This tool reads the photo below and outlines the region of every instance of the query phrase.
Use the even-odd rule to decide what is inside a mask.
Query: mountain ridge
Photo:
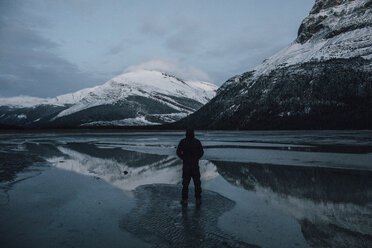
[[[116,126],[157,125],[177,120],[197,110],[214,96],[217,86],[210,83],[198,81],[186,81],[159,71],[140,70],[119,75],[101,85],[90,88],[83,89],[73,93],[61,95],[54,98],[18,97],[0,99],[0,124],[7,125],[16,125],[24,127],[67,127],[90,126]]]
[[[200,129],[372,129],[372,123],[372,27],[372,14],[371,1],[363,0],[343,0],[337,1],[317,0],[308,17],[304,19],[299,29],[298,36],[294,42],[269,58],[252,70],[233,77],[228,80],[218,89],[217,94],[211,101],[193,114],[170,126],[177,128],[183,128],[191,126]]]

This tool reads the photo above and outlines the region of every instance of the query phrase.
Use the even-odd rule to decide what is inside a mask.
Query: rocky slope
[[[51,98],[17,97],[0,99],[0,125],[31,127],[66,127],[89,126],[124,126],[155,125],[176,121],[198,109],[211,99],[215,94],[217,86],[205,82],[187,81],[156,71],[143,70],[120,75],[99,86],[85,89],[73,93]]]
[[[177,127],[193,126],[197,128],[208,129],[337,129],[372,128],[372,2],[368,0],[316,0],[315,4],[310,13],[300,26],[297,39],[290,45],[266,60],[252,71],[238,75],[228,80],[217,92],[217,96],[198,111],[177,123]]]

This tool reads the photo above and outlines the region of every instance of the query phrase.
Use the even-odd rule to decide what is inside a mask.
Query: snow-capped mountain
[[[304,19],[299,29],[297,39],[288,46],[263,62],[252,71],[233,77],[223,84],[217,92],[217,96],[195,113],[178,123],[177,126],[182,127],[187,125],[199,128],[226,129],[307,129],[372,128],[372,2],[368,0],[317,0],[309,15]]]
[[[153,125],[172,122],[188,115],[198,109],[214,97],[217,87],[211,83],[195,81],[186,81],[157,71],[142,70],[123,74],[113,78],[102,85],[51,98],[38,98],[25,96],[6,98],[0,98],[0,124],[33,127],[45,126],[50,127],[99,126],[124,126]]]
[[[371,50],[372,42],[371,35],[372,15],[371,2],[366,0],[345,0],[341,1],[327,0],[317,0],[308,17],[305,18],[300,26],[297,39],[291,44],[273,56],[266,60],[260,65],[254,69],[256,75],[268,74],[272,70],[281,67],[318,60],[324,61],[329,59],[361,57],[368,59],[372,58]]]

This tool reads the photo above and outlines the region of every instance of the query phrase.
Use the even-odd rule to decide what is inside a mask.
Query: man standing
[[[195,138],[194,131],[193,129],[186,129],[186,138],[182,139],[179,144],[177,148],[177,153],[178,157],[182,159],[183,163],[183,168],[182,179],[183,177],[182,186],[183,184],[182,193],[182,197],[181,204],[187,205],[188,199],[188,186],[192,177],[194,184],[195,188],[195,192],[196,204],[201,204],[201,186],[199,166],[199,160],[204,154],[203,148],[200,141]]]

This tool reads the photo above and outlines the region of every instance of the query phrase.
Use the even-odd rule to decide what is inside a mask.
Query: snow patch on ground
[[[155,114],[149,115],[155,117],[156,117],[161,120],[167,123],[173,122],[181,119],[187,116],[188,114],[189,113],[180,112],[182,113],[178,113],[162,114]]]
[[[146,119],[144,116],[139,116],[141,117],[132,118],[128,118],[120,120],[108,121],[96,121],[83,124],[80,126],[137,126],[156,125],[160,125],[160,123],[151,122],[147,120]]]

